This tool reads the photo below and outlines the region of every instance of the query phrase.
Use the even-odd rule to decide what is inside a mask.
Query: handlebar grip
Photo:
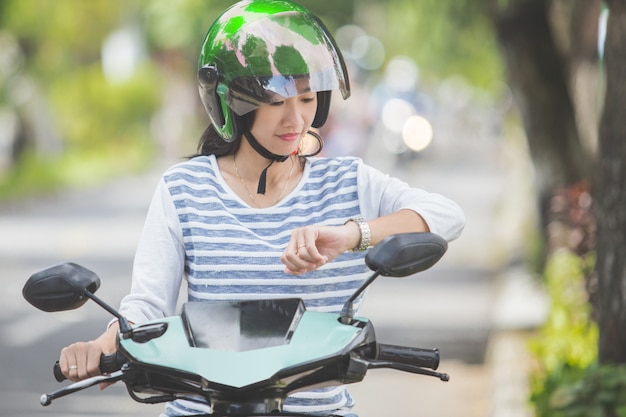
[[[108,374],[116,371],[121,369],[122,365],[126,362],[126,358],[119,352],[116,352],[111,354],[102,354],[100,358],[100,362],[99,369],[102,374]],[[60,368],[59,361],[56,361],[53,367],[53,373],[55,378],[59,383],[67,379],[62,373]]]
[[[57,382],[61,382],[65,380],[66,378],[61,371],[59,363],[59,361],[56,361],[53,367],[53,373],[55,378]]]
[[[120,370],[127,361],[126,357],[118,351],[111,354],[101,355],[100,364],[99,368],[102,374],[109,374],[114,372]]]
[[[427,349],[401,346],[382,344],[379,343],[377,359],[421,367],[430,368],[428,369],[436,370],[439,365],[440,358],[438,349]]]

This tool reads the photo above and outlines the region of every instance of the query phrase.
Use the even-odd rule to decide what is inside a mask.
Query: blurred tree
[[[604,62],[598,58],[598,25],[601,8],[600,0],[511,0],[506,1],[491,1],[491,11],[508,69],[509,81],[520,109],[537,178],[538,197],[543,221],[543,231],[547,231],[548,213],[552,196],[562,189],[577,183],[592,183],[591,189],[596,207],[594,215],[597,230],[595,238],[596,276],[588,285],[599,328],[599,359],[601,363],[626,363],[626,270],[626,140],[626,82],[626,0],[607,0],[609,15],[604,53]],[[597,69],[600,61],[606,65],[606,92],[600,83],[603,73]]]
[[[550,203],[556,191],[576,183],[590,180],[592,171],[592,155],[583,144],[577,122],[572,86],[579,84],[573,81],[581,62],[588,62],[590,66],[597,67],[597,28],[600,0],[574,0],[567,2],[568,13],[554,13],[555,6],[566,4],[558,0],[511,0],[507,1],[489,0],[491,14],[508,70],[508,77],[525,129],[529,151],[535,170],[535,181],[544,251],[549,249],[547,244]],[[581,36],[572,34],[582,32],[595,42],[580,42]],[[596,97],[591,97],[591,108],[595,111]],[[592,131],[597,129],[597,124],[591,120]],[[572,28],[586,28],[576,31]],[[555,14],[559,18],[555,24]],[[545,252],[540,264],[545,260]]]
[[[606,66],[606,95],[603,114],[600,127],[598,168],[593,192],[597,206],[597,293],[593,300],[597,314],[600,333],[599,342],[599,360],[604,363],[626,364],[626,283],[626,93],[626,0],[606,0],[609,12],[606,41],[604,49]]]
[[[0,4],[0,26],[15,39],[22,57],[22,64],[7,86],[8,93],[2,95],[4,101],[0,105],[8,108],[18,116],[22,153],[13,157],[22,162],[8,175],[0,177],[0,188],[10,189],[12,184],[20,184],[20,175],[36,180],[36,176],[24,173],[20,166],[48,166],[61,183],[72,183],[93,177],[100,177],[106,168],[99,172],[95,165],[101,161],[115,159],[116,170],[109,168],[110,172],[124,171],[146,162],[149,151],[149,120],[159,99],[158,76],[143,55],[141,34],[135,1],[111,0],[78,1],[74,0],[60,0],[53,2],[42,0],[3,0]],[[129,70],[124,78],[112,79],[107,71],[103,48],[113,35],[122,33],[125,28],[126,42],[118,40],[118,45],[135,47],[113,54],[114,65],[124,64]],[[42,185],[48,187],[48,183],[42,180]]]

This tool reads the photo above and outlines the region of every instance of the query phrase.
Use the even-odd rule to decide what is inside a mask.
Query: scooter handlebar
[[[379,342],[377,359],[380,360],[427,368],[434,370],[438,369],[440,358],[438,349],[427,349],[394,345],[380,344]]]
[[[126,362],[126,358],[119,352],[117,352],[110,354],[102,354],[100,358],[100,364],[99,369],[102,374],[108,374],[120,370],[123,364]],[[53,367],[53,373],[55,378],[59,383],[67,379],[60,369],[59,361],[56,361]]]

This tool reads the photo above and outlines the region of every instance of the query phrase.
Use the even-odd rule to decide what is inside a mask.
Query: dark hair
[[[218,157],[229,155],[236,153],[240,146],[241,141],[241,137],[235,138],[232,141],[228,142],[223,139],[211,122],[201,135],[197,148],[196,153],[190,157],[214,155]],[[252,111],[242,116],[238,116],[233,113],[233,124],[239,124],[247,130],[251,128],[254,121],[254,118],[256,111]]]

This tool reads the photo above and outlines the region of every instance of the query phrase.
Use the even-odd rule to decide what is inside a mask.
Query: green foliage
[[[411,56],[417,62],[425,76],[438,80],[454,75],[462,75],[473,85],[485,88],[504,78],[503,65],[500,58],[498,44],[488,15],[482,7],[485,2],[473,0],[460,0],[452,2],[443,2],[436,0],[388,0],[386,24],[382,26],[381,35],[389,57],[398,54]]]
[[[131,2],[124,0],[91,0],[87,1],[67,0],[3,0],[3,13],[0,17],[0,22],[3,28],[18,37],[27,57],[27,66],[30,72],[44,82],[53,79],[62,71],[71,71],[78,66],[99,60],[100,47],[107,34],[118,24],[123,13],[130,8]]]
[[[181,51],[191,62],[191,68],[195,67],[202,41],[209,27],[219,14],[235,2],[231,0],[177,0],[175,4],[170,0],[151,0],[140,4],[140,8],[146,30],[151,46],[156,49]],[[340,26],[351,22],[353,14],[355,0],[343,0],[339,2],[332,0],[297,0],[299,4],[310,9],[332,30]]]
[[[23,153],[19,154],[10,170],[0,173],[0,197],[6,198],[68,186],[88,184],[143,167],[153,152],[150,136],[150,118],[160,104],[162,82],[156,65],[149,58],[137,66],[132,77],[122,82],[111,82],[105,78],[102,68],[101,49],[109,34],[131,22],[138,24],[142,21],[137,16],[139,2],[132,0],[60,0],[52,2],[45,0],[2,0],[0,22],[4,30],[17,40],[24,58],[16,76],[33,84],[34,88],[26,90],[29,94],[3,95],[3,105],[20,117]],[[61,150],[58,154],[44,154],[42,142],[55,142],[52,147]],[[42,132],[42,126],[54,131]]]
[[[585,288],[584,272],[593,262],[593,258],[585,259],[579,257],[566,250],[561,250],[554,253],[548,261],[545,272],[546,288],[552,303],[550,312],[546,322],[540,330],[539,336],[531,343],[531,348],[540,360],[543,369],[548,372],[552,372],[562,364],[566,364],[573,367],[582,368],[589,366],[597,356],[597,328],[590,318],[591,309]]]
[[[140,69],[133,79],[119,84],[111,84],[106,81],[99,66],[93,65],[78,68],[66,76],[60,76],[48,85],[47,99],[54,114],[55,128],[63,137],[63,151],[55,155],[46,155],[30,150],[21,156],[14,168],[0,176],[0,198],[14,198],[31,194],[52,191],[58,188],[89,185],[120,175],[134,172],[147,165],[154,152],[154,147],[150,140],[149,119],[157,107],[160,91],[156,88],[159,84],[157,75],[147,67]]]
[[[50,86],[50,97],[59,129],[63,132],[65,142],[67,146],[85,149],[103,148],[127,144],[134,140],[146,140],[149,135],[149,119],[159,102],[159,79],[152,68],[145,66],[129,81],[118,84],[110,84],[104,77],[99,64],[78,69],[69,77],[59,77]]]
[[[152,0],[142,4],[141,11],[145,21],[145,27],[152,46],[157,49],[168,50],[179,50],[186,51],[191,59],[196,59],[204,36],[209,26],[222,10],[234,3],[233,1],[217,0],[212,1],[200,0],[181,0],[177,1],[174,8],[171,0]],[[195,68],[195,60],[192,64]]]
[[[88,151],[82,150],[68,150],[55,156],[41,157],[30,151],[25,153],[14,169],[5,174],[0,176],[0,199],[13,199],[30,196],[36,194],[43,194],[69,187],[79,187],[93,185],[114,177],[130,174],[145,168],[153,157],[154,149],[148,142],[133,141],[121,149],[117,146],[113,145]]]
[[[553,390],[550,396],[543,400],[538,416],[563,417],[626,417],[626,365],[605,365],[601,366],[593,365],[583,370],[571,368],[565,369],[558,375],[552,375],[549,382]]]
[[[537,335],[531,342],[531,349],[536,359],[538,366],[531,378],[531,399],[538,416],[563,417],[601,417],[626,416],[626,366],[597,365],[598,328],[591,318],[591,307],[587,299],[584,276],[586,271],[593,267],[594,261],[593,256],[582,258],[566,250],[561,250],[553,254],[548,261],[545,274],[547,290],[552,301],[552,305],[548,319]]]

